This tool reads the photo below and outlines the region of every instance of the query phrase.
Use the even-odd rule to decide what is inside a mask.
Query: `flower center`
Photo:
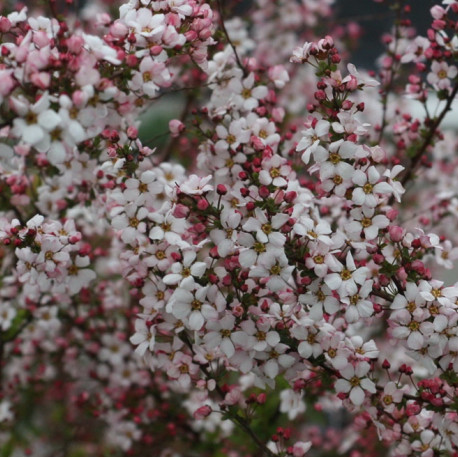
[[[155,255],[157,259],[162,260],[166,258],[166,255],[164,251],[162,250],[158,250]]]
[[[389,405],[393,403],[393,399],[391,395],[385,395],[383,398],[383,402],[387,405]]]
[[[26,123],[30,125],[32,124],[36,124],[37,122],[37,114],[32,111],[30,111],[26,114],[25,119]]]
[[[270,274],[273,275],[279,275],[281,272],[281,267],[277,264],[276,264],[270,268]]]
[[[359,303],[360,296],[358,294],[356,294],[352,296],[351,295],[350,302],[352,305],[357,305],[358,301]]]
[[[441,79],[447,78],[447,71],[443,69],[441,69],[437,74],[438,78]]]
[[[258,253],[262,253],[266,251],[265,245],[263,243],[259,242],[255,242],[253,246],[254,251]]]
[[[266,333],[262,331],[258,331],[255,335],[256,339],[259,341],[265,341],[266,339]]]
[[[333,181],[335,185],[339,185],[342,184],[343,180],[343,179],[340,175],[336,175],[333,177]]]
[[[230,134],[226,137],[226,142],[230,145],[236,142],[236,137],[234,135]]]
[[[68,274],[71,275],[77,275],[79,269],[78,266],[75,265],[71,265],[68,269]]]
[[[320,289],[316,292],[315,296],[316,294],[317,299],[321,302],[322,302],[326,299],[326,295],[323,293],[321,289]]]
[[[363,227],[364,228],[370,227],[372,224],[372,220],[369,218],[365,217],[361,220],[361,224]]]
[[[329,155],[329,159],[331,163],[335,165],[341,161],[340,155],[336,153],[332,153]]]
[[[179,372],[182,374],[188,374],[189,372],[189,368],[187,364],[182,364],[179,368]]]
[[[416,309],[416,305],[415,302],[412,301],[407,304],[407,310],[411,313]]]
[[[191,306],[193,310],[201,310],[202,304],[202,302],[196,299],[192,301]]]
[[[273,178],[279,177],[280,175],[280,170],[277,168],[272,168],[270,171],[270,176]]]
[[[373,189],[373,185],[369,183],[367,183],[363,186],[362,190],[363,188],[364,193],[368,194],[372,193]]]
[[[352,387],[356,387],[360,385],[360,379],[357,377],[356,376],[352,377],[349,381],[349,383],[350,383]]]
[[[184,267],[181,272],[181,275],[184,277],[189,277],[191,275],[191,271],[190,268],[186,267]]]
[[[249,99],[251,96],[251,89],[245,88],[244,88],[241,93],[242,97],[245,99]]]
[[[342,280],[346,281],[350,279],[351,279],[352,276],[350,271],[347,269],[343,269],[340,274]]]

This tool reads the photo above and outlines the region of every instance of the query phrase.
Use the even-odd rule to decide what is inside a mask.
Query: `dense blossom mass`
[[[351,53],[362,33],[359,24],[334,20],[334,0],[226,2],[219,0],[130,0],[117,8],[110,2],[90,2],[79,12],[72,3],[49,0],[42,10],[3,10],[0,22],[0,445],[3,456],[28,454],[257,455],[279,456],[336,455],[452,456],[458,453],[458,285],[452,272],[456,258],[458,204],[456,112],[450,116],[458,90],[458,0],[445,0],[431,8],[431,26],[422,33],[414,31],[407,1],[382,0],[393,19],[393,29],[382,38],[386,49],[370,73],[351,64]],[[159,112],[168,116],[167,106],[182,105],[182,112],[167,117],[168,133],[142,119]]]

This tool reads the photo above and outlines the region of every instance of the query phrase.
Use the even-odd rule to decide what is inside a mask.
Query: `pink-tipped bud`
[[[404,236],[405,232],[404,229],[398,226],[391,226],[389,227],[389,231],[390,239],[394,242],[398,242],[402,240]]]
[[[193,413],[193,417],[197,420],[200,420],[207,417],[208,416],[212,413],[212,410],[210,406],[206,405],[199,408]]]
[[[174,119],[169,122],[169,129],[171,133],[172,137],[176,137],[185,130],[185,125],[180,120]]]

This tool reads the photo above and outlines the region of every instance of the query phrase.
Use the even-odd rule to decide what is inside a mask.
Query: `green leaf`
[[[457,385],[458,383],[458,375],[455,371],[451,370],[447,370],[440,375],[440,379],[444,380],[445,381],[450,385]]]

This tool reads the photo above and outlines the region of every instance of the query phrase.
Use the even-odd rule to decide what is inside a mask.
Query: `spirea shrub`
[[[116,8],[109,2],[90,2],[79,11],[72,2],[47,1],[38,9],[4,10],[0,20],[0,439],[2,455],[258,455],[273,456],[354,455],[452,456],[458,454],[458,284],[456,277],[458,205],[457,113],[452,111],[458,90],[458,0],[445,0],[431,8],[429,29],[415,32],[409,11],[423,3],[381,0],[393,21],[391,31],[382,37],[385,50],[376,62],[367,62],[369,72],[352,64],[352,52],[363,38],[360,25],[335,19],[334,0],[287,0],[242,2],[215,0],[131,0]],[[165,137],[157,121],[139,121],[144,114],[165,117],[169,127]],[[182,112],[167,118],[174,103]]]

